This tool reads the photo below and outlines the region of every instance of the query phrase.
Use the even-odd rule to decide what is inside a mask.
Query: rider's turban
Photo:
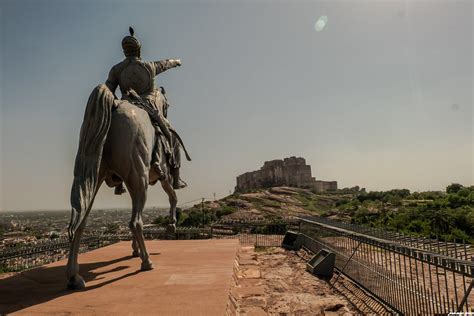
[[[140,51],[141,45],[137,38],[134,37],[134,31],[132,27],[129,28],[130,34],[130,36],[123,37],[122,44],[123,51],[126,57],[132,57],[130,56],[136,57],[140,57]]]

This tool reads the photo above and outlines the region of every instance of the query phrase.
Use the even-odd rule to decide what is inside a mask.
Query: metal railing
[[[463,239],[461,242],[451,242],[441,241],[438,239],[432,239],[408,234],[396,232],[379,228],[369,227],[355,224],[343,221],[339,221],[328,218],[307,216],[302,216],[302,218],[316,221],[322,223],[371,236],[387,240],[393,241],[405,246],[421,249],[459,259],[468,260],[474,256],[474,245],[466,243]]]
[[[462,312],[474,311],[474,294],[472,289],[474,282],[474,261],[460,259],[421,248],[411,247],[397,241],[375,237],[360,230],[364,229],[352,224],[348,230],[344,224],[335,225],[334,221],[328,222],[324,220],[301,218],[300,231],[304,247],[315,253],[324,248],[336,253],[336,269],[400,314],[411,315],[424,315],[447,314],[451,312]]]
[[[0,273],[5,272],[18,272],[53,262],[61,260],[67,257],[70,245],[68,237],[61,237],[56,239],[39,241],[34,244],[18,245],[11,247],[7,247],[0,250]],[[146,239],[206,239],[211,238],[211,231],[209,228],[179,227],[175,234],[171,235],[167,233],[165,228],[153,228],[144,230],[144,235]],[[132,239],[131,233],[127,233],[90,235],[82,237],[79,252],[82,253],[106,246],[119,241],[128,240]]]
[[[64,237],[43,241],[30,245],[23,245],[5,248],[0,251],[0,272],[16,272],[36,267],[63,259],[68,256],[69,246],[69,239]],[[111,239],[103,238],[103,236],[86,236],[81,239],[79,251],[81,253],[102,247],[118,241],[118,239]]]
[[[177,227],[176,232],[172,234],[169,233],[166,228],[162,227],[154,227],[152,228],[145,228],[143,232],[145,239],[150,240],[186,240],[207,239],[211,238],[211,228],[189,227]],[[104,236],[104,238],[115,238],[121,240],[131,240],[132,236],[130,232],[125,233],[112,235]]]
[[[254,220],[250,221],[240,220],[227,220],[214,223],[211,227],[212,238],[216,239],[229,238],[235,238],[239,239],[241,245],[260,247],[276,247],[281,246],[285,233],[289,230],[299,230],[299,221],[294,219],[283,219],[281,220]]]

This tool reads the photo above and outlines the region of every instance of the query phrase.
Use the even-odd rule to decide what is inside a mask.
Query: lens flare
[[[314,25],[314,29],[318,32],[323,30],[325,27],[328,21],[328,17],[324,15],[322,17],[321,15],[317,21],[316,21]]]

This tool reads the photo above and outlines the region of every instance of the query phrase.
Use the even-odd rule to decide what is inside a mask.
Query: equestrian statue
[[[132,236],[132,256],[141,258],[141,270],[152,270],[153,266],[146,248],[143,233],[142,212],[146,202],[148,186],[160,182],[163,189],[169,197],[170,213],[168,232],[172,233],[176,232],[176,214],[177,196],[175,190],[183,188],[187,185],[180,177],[181,158],[180,153],[182,148],[188,161],[191,160],[179,135],[167,119],[168,102],[163,88],[155,88],[154,77],[167,70],[181,65],[180,59],[169,59],[152,62],[141,61],[141,44],[134,35],[134,31],[130,26],[130,36],[123,37],[122,44],[125,59],[111,68],[106,83],[98,85],[92,92],[88,100],[80,133],[79,146],[75,161],[73,183],[70,196],[72,209],[68,232],[71,243],[66,271],[69,289],[85,288],[85,281],[79,274],[78,255],[81,237],[86,225],[86,220],[100,186],[104,182],[110,187],[114,187],[116,195],[126,192],[124,184],[130,195],[132,202],[132,213],[130,225]],[[118,86],[121,92],[121,99],[116,98],[115,91]]]

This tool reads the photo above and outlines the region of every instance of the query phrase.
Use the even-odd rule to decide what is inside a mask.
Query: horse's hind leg
[[[134,226],[133,223],[134,218],[132,214],[132,217],[129,227],[131,231],[132,237],[132,257],[140,257],[140,248],[138,243],[137,232],[135,228],[135,224]],[[133,197],[132,200],[133,202]]]
[[[135,257],[139,257],[140,255],[138,243],[136,238],[135,237],[134,233],[132,231],[132,250],[133,248],[132,256]]]
[[[153,269],[153,265],[150,259],[145,245],[143,233],[143,227],[142,212],[146,202],[147,188],[147,180],[144,176],[134,180],[126,182],[132,201],[132,217],[130,223],[130,227],[134,240],[138,246],[139,250],[139,254],[142,261],[141,268],[143,270],[149,270]]]
[[[101,186],[102,180],[100,180],[94,193],[94,197],[88,209],[84,210],[85,214],[80,224],[74,234],[72,242],[70,243],[70,247],[66,269],[66,273],[68,281],[67,287],[70,289],[80,289],[85,288],[85,281],[79,274],[78,254],[79,252],[81,237],[86,226],[86,222],[94,200],[98,190]]]
[[[66,268],[66,272],[68,283],[67,285],[68,289],[73,289],[73,290],[85,288],[85,282],[83,278],[79,275],[79,271],[78,256],[80,244],[81,237],[85,227],[86,223],[86,218],[84,218],[80,225],[74,233],[73,239],[70,245],[69,255],[67,264]]]
[[[170,211],[170,215],[169,217],[170,219],[167,231],[169,232],[167,233],[176,233],[176,213],[177,197],[176,193],[171,184],[169,180],[162,180],[161,183],[164,190],[167,194],[169,198],[170,208],[169,213]]]

